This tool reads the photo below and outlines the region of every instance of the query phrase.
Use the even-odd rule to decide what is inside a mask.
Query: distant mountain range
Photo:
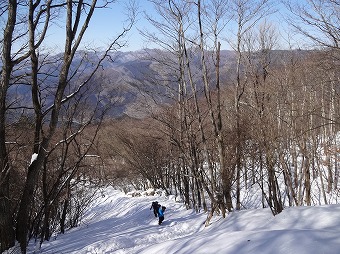
[[[112,105],[108,116],[116,118],[125,115],[139,118],[145,116],[147,110],[157,107],[157,103],[170,103],[177,98],[176,94],[178,82],[178,57],[171,53],[156,49],[146,49],[148,50],[129,52],[117,52],[113,53],[103,61],[99,68],[90,82],[92,87],[86,92],[91,91],[91,95],[89,101],[94,104],[99,101],[103,105]],[[50,94],[57,83],[57,77],[60,63],[61,55],[56,55],[43,65],[40,70],[41,92],[41,96],[42,104],[46,107],[52,103],[53,98]],[[72,84],[73,89],[83,80],[87,78],[88,74],[93,70],[99,54],[82,51],[76,56],[71,66],[71,70],[76,71],[75,80]],[[232,51],[223,50],[220,55],[221,61],[221,82],[230,84],[235,80],[236,66],[236,53]],[[31,100],[29,78],[26,82],[22,81],[18,84],[12,85],[10,92],[11,98],[9,102],[17,107],[20,105],[31,106]],[[190,63],[196,86],[200,89],[202,87],[201,78],[200,55],[194,51],[190,51],[191,59]],[[211,70],[211,81],[215,80],[213,68],[214,60],[208,51],[205,57],[208,62],[208,66]],[[24,67],[20,67],[15,73],[17,76],[27,72],[25,76],[29,76],[29,70]],[[282,56],[287,55],[285,51],[275,51],[275,55],[274,59],[282,59]],[[66,92],[72,93],[72,88]],[[85,54],[86,58],[82,58]]]

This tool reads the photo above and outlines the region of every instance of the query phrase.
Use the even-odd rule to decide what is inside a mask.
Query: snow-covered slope
[[[57,235],[48,242],[44,242],[41,249],[35,250],[34,242],[30,244],[28,253],[42,253],[46,254],[59,253],[69,254],[92,253],[104,254],[113,253],[167,253],[193,253],[254,254],[258,253],[265,254],[280,253],[291,254],[333,254],[340,253],[340,205],[335,205],[315,207],[304,207],[288,208],[274,218],[269,209],[261,209],[233,212],[224,219],[216,216],[209,227],[204,227],[203,223],[206,217],[204,213],[197,214],[191,210],[188,210],[172,196],[152,196],[144,195],[137,197],[126,195],[119,191],[107,188],[103,196],[99,197],[86,214],[80,226],[69,231],[62,235]],[[156,200],[161,204],[167,206],[164,223],[160,227],[150,208],[151,202]]]

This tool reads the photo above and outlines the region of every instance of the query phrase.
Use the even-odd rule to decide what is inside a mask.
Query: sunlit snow
[[[224,219],[216,215],[208,227],[203,226],[207,215],[202,212],[197,214],[192,210],[186,210],[182,203],[176,201],[174,196],[157,195],[149,197],[145,191],[141,196],[133,197],[111,188],[106,188],[87,212],[79,227],[69,230],[65,234],[52,237],[50,241],[43,243],[39,250],[32,241],[29,245],[28,253],[42,253],[46,254],[59,253],[71,254],[90,253],[104,254],[115,253],[143,253],[148,254],[193,253],[198,254],[202,253],[243,254],[292,254],[333,254],[340,253],[340,205],[286,208],[282,213],[274,217],[269,209],[262,209],[246,210],[231,213]],[[152,200],[166,206],[164,222],[160,227],[150,208]]]

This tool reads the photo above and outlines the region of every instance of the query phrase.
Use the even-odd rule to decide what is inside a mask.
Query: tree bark
[[[9,188],[10,170],[10,164],[6,144],[6,104],[7,92],[9,87],[13,64],[11,56],[12,42],[14,28],[16,23],[17,5],[17,0],[10,0],[7,11],[8,13],[7,23],[4,31],[4,35],[2,45],[2,62],[0,96],[0,252],[2,252],[14,245],[15,240],[13,226],[13,218],[11,206]]]

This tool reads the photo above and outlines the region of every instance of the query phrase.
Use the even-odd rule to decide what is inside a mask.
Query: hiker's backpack
[[[158,202],[156,201],[154,202],[152,202],[152,206],[154,209],[158,209]]]

